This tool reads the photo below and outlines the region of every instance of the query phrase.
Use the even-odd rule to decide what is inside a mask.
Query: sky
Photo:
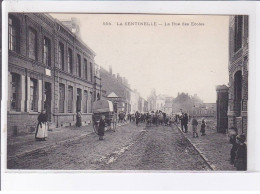
[[[51,14],[54,18],[61,19],[69,19],[73,17],[79,20],[81,39],[96,53],[95,62],[108,70],[111,65],[114,73],[126,77],[132,89],[137,89],[140,93],[142,97],[147,98],[150,94],[152,88],[155,88],[157,94],[162,94],[176,97],[179,92],[189,93],[191,95],[197,94],[204,102],[216,102],[216,85],[228,84],[228,50],[229,16],[199,15],[158,15],[136,14]],[[146,25],[138,25],[138,21],[142,23],[146,22]],[[193,22],[200,25],[191,25]]]

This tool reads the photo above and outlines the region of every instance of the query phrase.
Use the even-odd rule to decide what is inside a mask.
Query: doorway
[[[51,83],[47,82],[45,82],[44,86],[45,84],[44,90],[45,88],[44,93],[45,100],[44,103],[44,108],[46,111],[46,113],[48,117],[48,121],[51,121],[51,115],[52,117],[51,110]]]
[[[82,93],[81,89],[78,88],[77,90],[77,94],[76,107],[76,112],[81,112],[81,105]]]

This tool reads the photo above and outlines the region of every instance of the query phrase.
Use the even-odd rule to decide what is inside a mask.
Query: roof
[[[108,95],[112,95],[114,93],[113,95],[116,95],[118,97],[122,97],[120,98],[126,99],[130,98],[130,92],[131,90],[121,82],[117,80],[117,78],[113,76],[113,75],[103,68],[101,66],[100,71],[100,75],[101,79],[102,89],[105,90]],[[129,91],[129,96],[127,96],[126,91]]]
[[[111,101],[107,100],[98,100],[100,101],[95,101],[93,104],[93,112],[96,113],[108,112],[112,112],[113,110],[113,103]]]
[[[106,97],[113,98],[118,98],[118,96],[113,92],[111,93]]]
[[[228,90],[229,88],[225,85],[217,85],[216,88],[216,90]]]

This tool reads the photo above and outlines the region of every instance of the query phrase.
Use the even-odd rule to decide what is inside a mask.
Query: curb
[[[43,146],[38,148],[34,149],[18,154],[17,154],[13,156],[8,157],[7,160],[8,161],[15,159],[18,159],[27,155],[29,155],[42,150],[46,150],[46,151],[52,148],[54,148],[58,146],[63,144],[68,143],[82,139],[90,135],[91,134],[96,133],[92,131],[92,132],[87,133],[73,138],[67,139],[62,140],[52,144]],[[116,126],[120,127],[125,125],[129,123],[123,123],[125,124],[118,125]]]
[[[176,126],[181,133],[189,142],[195,150],[199,153],[200,157],[204,160],[207,165],[211,170],[215,171],[217,170],[214,164],[211,163],[208,159],[203,153],[204,152],[202,152],[198,149],[196,145],[194,145],[191,141],[184,133],[179,126],[176,125]]]
[[[47,145],[34,149],[18,154],[17,154],[13,156],[8,157],[7,160],[8,161],[29,155],[42,150],[48,150],[52,148],[54,148],[58,146],[63,144],[72,142],[78,140],[82,139],[82,138],[86,137],[91,134],[95,132],[89,132],[91,133],[84,134],[77,137],[76,137],[69,139],[62,140],[58,142],[48,145]]]

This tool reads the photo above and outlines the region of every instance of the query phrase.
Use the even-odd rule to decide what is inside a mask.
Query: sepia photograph
[[[246,15],[129,14],[73,13],[26,13],[8,12],[8,73],[7,130],[7,170],[64,170],[127,171],[182,172],[247,171],[247,150],[248,118],[249,23],[250,17]]]

